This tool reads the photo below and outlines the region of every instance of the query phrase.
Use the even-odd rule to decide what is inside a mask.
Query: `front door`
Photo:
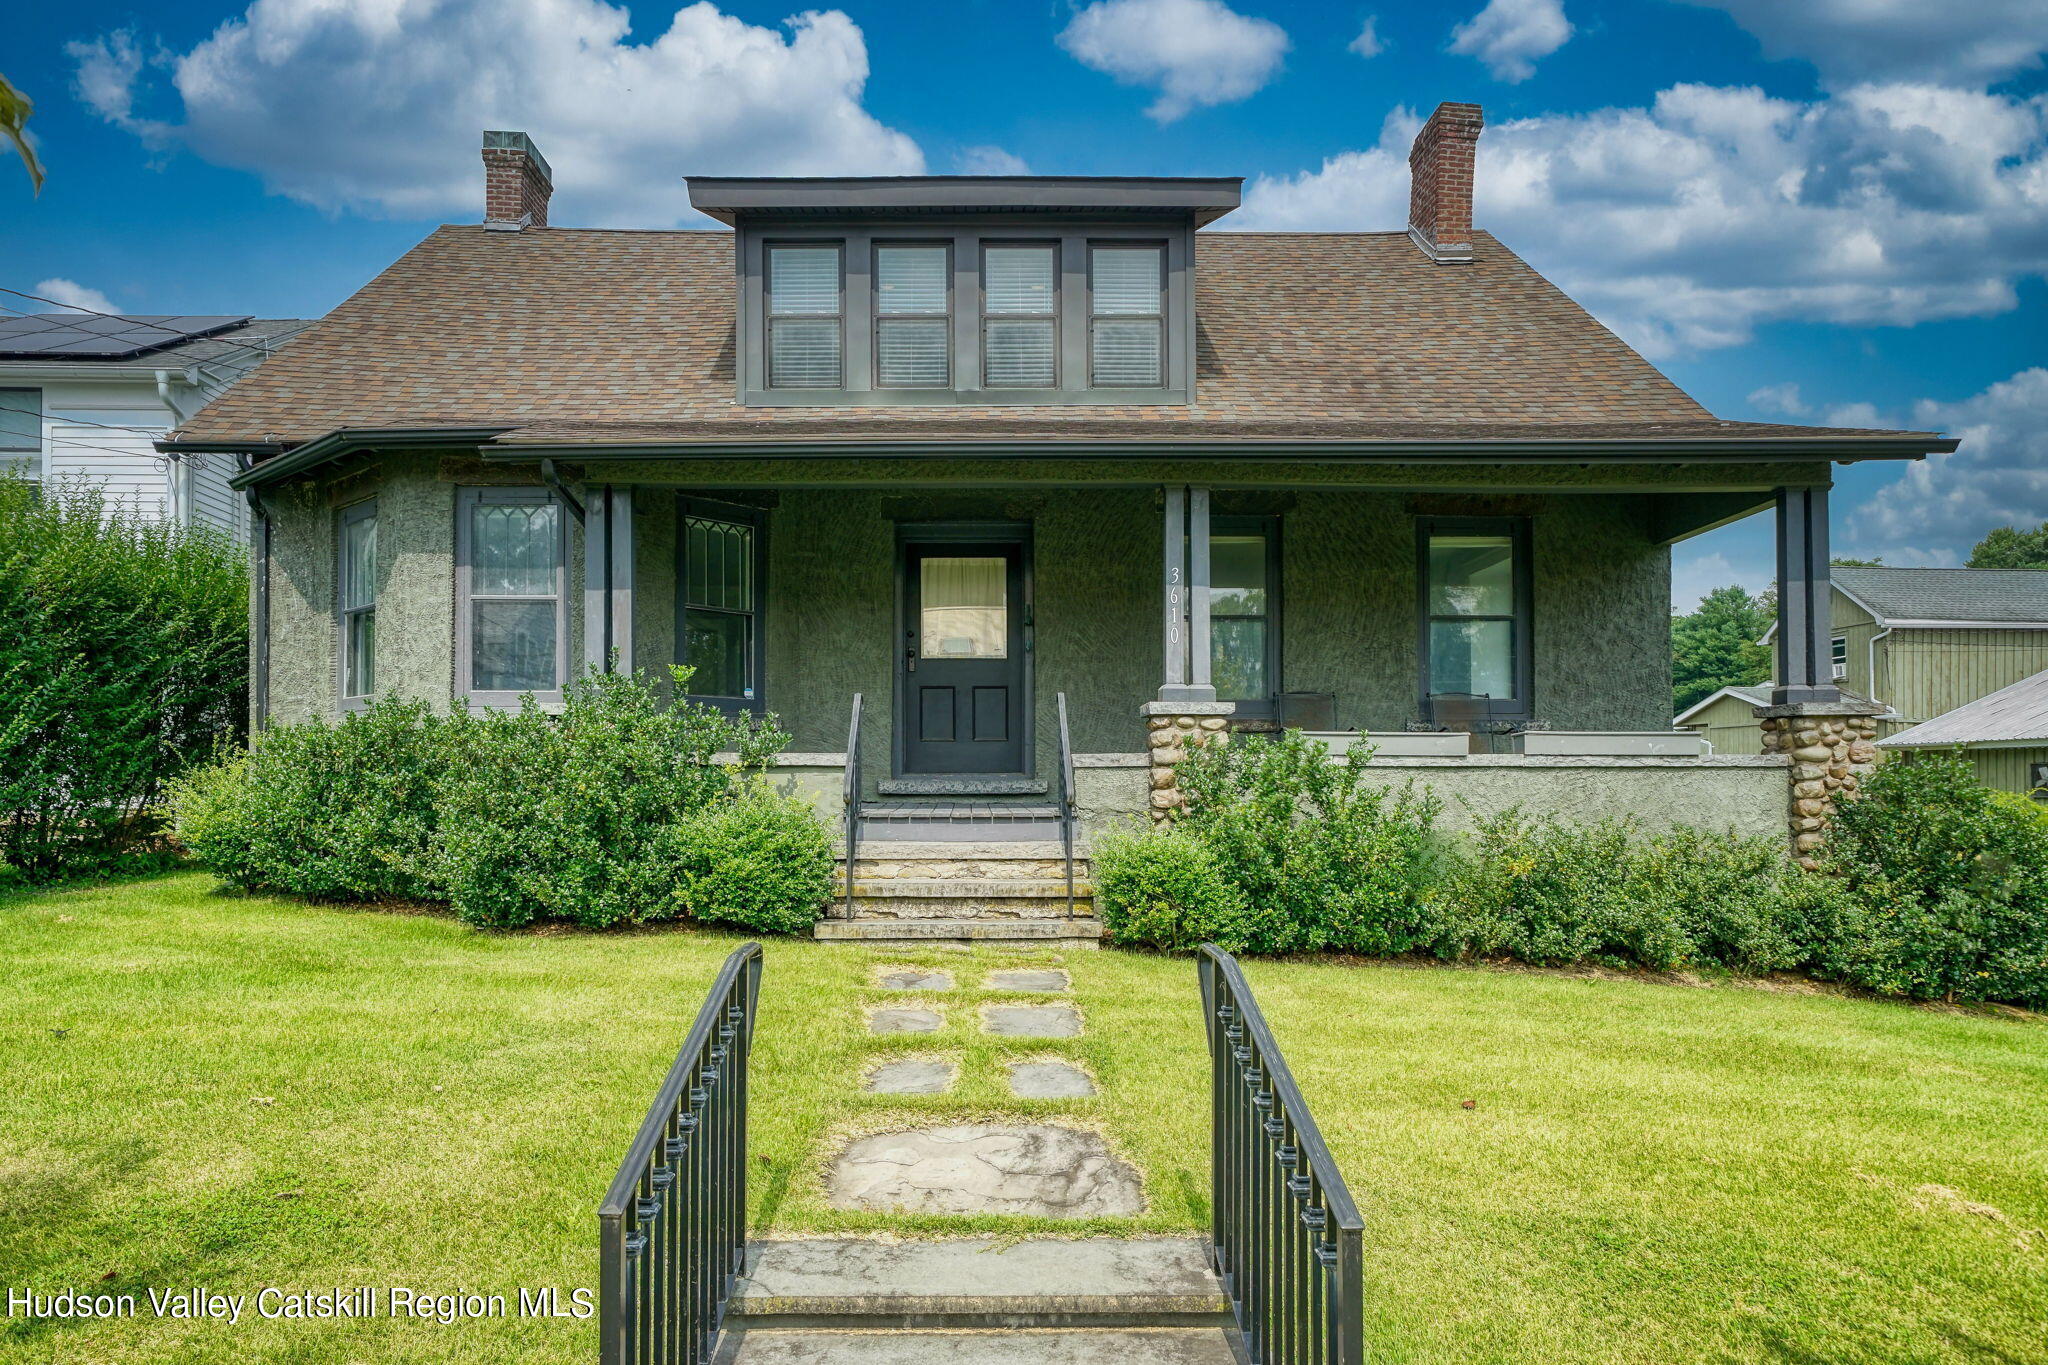
[[[898,686],[902,768],[904,775],[1019,774],[1026,772],[1027,641],[1024,541],[959,539],[903,543],[903,635],[898,652]]]

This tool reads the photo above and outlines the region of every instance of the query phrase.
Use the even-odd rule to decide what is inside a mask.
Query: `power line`
[[[83,313],[102,318],[123,322],[132,327],[139,327],[166,332],[179,340],[210,341],[244,350],[269,360],[275,351],[217,336],[197,337],[157,324],[139,322],[132,318],[59,301],[21,290],[0,286],[0,293],[45,303],[64,311]],[[22,316],[38,316],[21,310],[11,310]]]

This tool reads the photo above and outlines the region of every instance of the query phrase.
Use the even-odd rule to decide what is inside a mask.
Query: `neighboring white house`
[[[182,423],[307,326],[312,320],[213,316],[107,316],[83,313],[50,313],[0,318],[0,467],[14,467],[45,483],[84,478],[99,486],[111,499],[151,517],[213,527],[245,539],[248,514],[242,498],[227,486],[234,465],[223,455],[171,458],[155,451],[152,442]]]

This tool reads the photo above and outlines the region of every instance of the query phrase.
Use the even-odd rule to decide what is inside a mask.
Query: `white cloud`
[[[1711,553],[1675,556],[1672,563],[1671,594],[1672,610],[1677,613],[1688,613],[1696,609],[1704,596],[1717,588],[1734,584],[1755,595],[1775,586],[1772,572],[1754,565],[1737,566],[1726,554],[1716,551]]]
[[[79,311],[120,314],[123,310],[103,293],[64,277],[53,277],[38,282],[30,292],[56,303],[61,311]]]
[[[1277,72],[1290,43],[1285,31],[1270,21],[1238,14],[1219,0],[1100,0],[1077,13],[1057,40],[1075,59],[1124,83],[1156,87],[1161,92],[1146,113],[1161,124],[1175,121],[1195,108],[1243,100],[1264,86]]]
[[[1741,343],[1760,322],[1783,318],[1869,326],[1993,314],[2016,306],[2015,280],[2048,273],[2048,95],[2016,97],[1919,85],[1865,85],[1810,103],[1771,98],[1756,89],[1682,84],[1660,92],[1649,108],[1618,108],[1506,121],[1487,130],[1479,145],[1474,217],[1631,341],[1652,355]],[[1343,153],[1298,176],[1256,178],[1233,225],[1303,229],[1389,229],[1405,222],[1410,111],[1396,109],[1373,149]]]
[[[1918,401],[1905,420],[1911,427],[1944,430],[1962,442],[1953,454],[1937,454],[1910,465],[1854,513],[1849,522],[1857,545],[1891,563],[1957,562],[1988,530],[2003,525],[2035,526],[2048,519],[2048,368],[2025,369],[1960,402]]]
[[[271,191],[320,207],[417,216],[481,210],[480,132],[489,127],[528,130],[552,165],[557,189],[556,223],[671,225],[689,215],[682,179],[687,174],[910,174],[925,168],[917,144],[871,117],[860,104],[869,66],[862,32],[844,13],[807,11],[786,22],[787,35],[733,18],[707,2],[681,7],[659,37],[634,42],[626,10],[595,0],[382,0],[374,4],[338,4],[328,0],[257,0],[189,51],[146,57],[132,34],[116,33],[71,46],[81,97],[109,121],[161,146],[183,146],[207,161],[257,173]],[[138,115],[156,74],[166,75],[182,109],[176,122]]]
[[[1031,173],[1026,160],[1000,147],[992,145],[979,145],[962,148],[955,157],[956,168],[959,173],[971,175],[1027,175]]]
[[[1496,79],[1510,84],[1525,81],[1534,74],[1534,61],[1557,51],[1575,31],[1564,14],[1561,0],[1491,0],[1476,16],[1455,28],[1448,51],[1480,59]]]
[[[1767,57],[1807,59],[1832,81],[1907,80],[1954,84],[1991,82],[2040,64],[2041,54],[2048,49],[2048,7],[2039,0],[1967,0],[1961,4],[1931,4],[1924,0],[1687,0],[1694,4],[1722,10],[1759,40]]]
[[[1386,44],[1376,32],[1377,16],[1366,16],[1359,34],[1348,46],[1348,50],[1364,58],[1373,58],[1386,50]]]
[[[1758,388],[1749,394],[1746,401],[1753,407],[1770,414],[1792,417],[1804,416],[1811,411],[1811,407],[1802,400],[1799,383],[1788,381],[1780,384]]]

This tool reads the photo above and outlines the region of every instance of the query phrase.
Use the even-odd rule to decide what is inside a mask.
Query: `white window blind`
[[[1056,347],[1057,305],[1055,248],[1049,245],[989,246],[984,251],[983,379],[988,387],[1052,387],[1057,381]]]
[[[949,306],[949,252],[944,246],[879,246],[876,251],[877,381],[883,387],[939,388],[951,384]]]
[[[840,248],[836,246],[770,247],[769,252],[769,381],[772,387],[811,388],[839,388],[842,371]]]
[[[1091,379],[1097,387],[1157,387],[1163,383],[1163,255],[1157,246],[1095,246],[1091,252]]]

